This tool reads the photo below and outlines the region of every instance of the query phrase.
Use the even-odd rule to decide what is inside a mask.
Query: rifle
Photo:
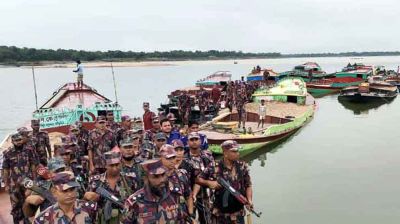
[[[217,181],[220,185],[236,198],[238,201],[244,205],[249,205],[249,203],[247,199],[239,192],[230,185],[226,180],[222,178],[218,178]],[[252,208],[250,208],[249,211],[255,215],[255,216],[260,217],[262,213],[263,212],[257,212]]]
[[[98,194],[102,197],[116,205],[120,207],[119,208],[123,209],[124,207],[124,205],[119,198],[112,194],[108,191],[102,187],[100,185],[98,188],[97,186],[96,193]]]
[[[37,193],[41,196],[45,198],[47,200],[52,204],[56,203],[56,200],[50,192],[34,184],[34,183],[30,178],[26,177],[25,177],[22,182],[23,186],[27,189],[29,189]]]

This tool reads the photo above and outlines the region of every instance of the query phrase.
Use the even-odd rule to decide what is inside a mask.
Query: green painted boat
[[[236,140],[241,146],[240,155],[243,156],[253,152],[267,145],[287,137],[293,134],[311,120],[314,114],[315,106],[315,100],[307,91],[304,81],[300,78],[289,77],[281,80],[273,88],[267,89],[259,89],[253,96],[254,102],[246,105],[246,133],[241,129],[237,128],[239,116],[235,110],[231,113],[229,111],[225,111],[203,127],[201,133],[207,135],[210,150],[217,155],[222,153],[219,145],[226,140]],[[267,114],[265,118],[265,127],[258,127],[258,123],[260,116],[258,113],[259,103],[257,103],[262,99],[266,100]]]
[[[361,78],[345,77],[341,77],[339,78],[333,78],[317,80],[315,81],[306,83],[307,85],[307,91],[315,97],[320,97],[326,95],[340,92],[340,90],[346,87],[352,86],[356,86],[365,81],[365,80]]]
[[[308,62],[303,64],[295,66],[292,71],[286,71],[278,74],[280,78],[289,77],[299,77],[303,78],[303,80],[307,82],[312,80],[325,78],[333,76],[330,74],[328,74],[324,71],[321,68],[316,62]],[[311,74],[311,79],[310,76],[310,72]]]

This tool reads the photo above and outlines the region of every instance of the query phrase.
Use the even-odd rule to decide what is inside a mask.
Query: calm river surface
[[[254,223],[291,224],[330,223],[334,224],[341,223],[386,223],[399,223],[400,217],[400,173],[399,125],[400,117],[400,99],[396,99],[389,104],[376,105],[372,108],[355,108],[340,104],[336,95],[316,99],[319,105],[314,118],[309,124],[287,140],[259,151],[245,159],[251,164],[251,172],[254,188],[254,202],[257,209],[263,212],[261,219],[252,218]],[[167,101],[166,95],[173,90],[191,85],[198,79],[219,70],[227,70],[232,72],[235,80],[246,74],[256,65],[271,68],[279,72],[291,69],[295,65],[311,60],[318,62],[326,72],[337,72],[349,62],[362,62],[366,64],[384,65],[389,69],[397,70],[400,61],[400,57],[366,57],[362,59],[340,58],[306,58],[262,60],[239,60],[236,65],[229,61],[178,63],[173,66],[115,68],[119,104],[123,106],[127,114],[134,116],[142,115],[141,103],[149,100],[154,111],[160,102]],[[0,68],[0,78],[3,84],[0,89],[1,105],[0,139],[26,121],[30,119],[31,113],[35,108],[31,70],[27,68]],[[70,68],[36,68],[36,73],[39,107],[60,85],[76,79]],[[114,99],[114,92],[110,68],[85,68],[85,82],[94,87],[109,98]]]

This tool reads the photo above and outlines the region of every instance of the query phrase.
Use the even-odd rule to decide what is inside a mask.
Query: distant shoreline
[[[260,58],[224,58],[202,59],[175,60],[158,60],[138,61],[134,60],[112,61],[113,67],[148,67],[171,66],[177,66],[185,64],[196,63],[211,63],[220,61],[224,61],[239,62],[243,60],[261,60],[266,59],[274,60],[279,59],[302,58],[322,58],[337,57],[341,58],[344,57],[348,57],[352,59],[360,60],[369,57],[381,57],[400,56],[400,55],[379,55],[357,56],[346,56],[332,55],[330,56],[312,56],[294,57]],[[38,61],[30,62],[22,61],[20,62],[4,63],[0,63],[0,68],[13,68],[18,67],[25,68],[29,68],[33,66],[37,68],[75,68],[77,64],[73,61]],[[106,61],[97,60],[93,61],[82,61],[83,65],[87,68],[92,68],[111,67],[111,61]]]

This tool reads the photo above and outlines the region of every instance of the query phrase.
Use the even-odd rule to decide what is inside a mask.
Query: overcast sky
[[[400,50],[400,0],[247,0],[144,0],[140,1],[130,0],[18,0],[1,0],[0,5],[0,45],[13,45],[21,47],[81,49],[86,50],[127,50],[138,51],[193,50],[237,50],[257,52],[307,53],[326,52],[369,51],[393,51]]]

